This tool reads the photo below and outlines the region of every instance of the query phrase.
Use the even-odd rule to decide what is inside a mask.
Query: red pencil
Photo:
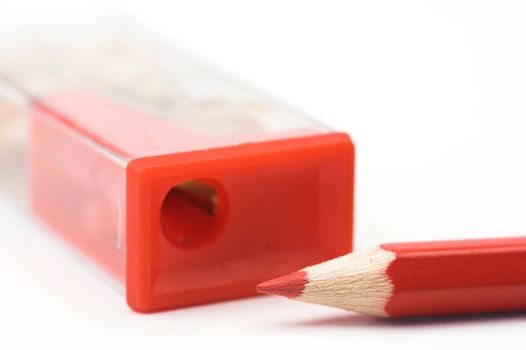
[[[279,295],[306,302],[330,306],[372,315],[394,317],[526,310],[526,237],[513,238],[384,244],[373,250],[365,253],[353,253],[262,283],[258,287],[258,292]]]

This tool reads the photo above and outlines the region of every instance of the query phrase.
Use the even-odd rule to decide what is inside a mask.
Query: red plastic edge
[[[274,141],[240,145],[236,146],[134,159],[127,166],[127,205],[126,223],[127,227],[126,258],[126,285],[127,303],[133,310],[141,312],[150,312],[174,308],[163,301],[157,301],[151,294],[151,287],[154,281],[154,276],[151,267],[152,257],[150,253],[152,246],[151,236],[148,235],[148,226],[152,214],[151,199],[151,180],[168,169],[173,172],[178,167],[201,166],[208,161],[222,159],[231,161],[234,157],[239,161],[257,163],[259,157],[278,157],[284,154],[288,156],[312,151],[317,154],[328,152],[334,152],[335,147],[341,149],[345,148],[354,160],[354,146],[349,136],[344,133],[331,133],[325,134]],[[201,296],[200,302],[186,303],[185,306],[218,300],[212,296],[214,291],[210,290],[205,294]],[[348,216],[352,233],[353,213]],[[354,171],[351,171],[350,184],[354,183]],[[230,299],[246,295],[232,295]],[[349,196],[353,198],[352,190],[354,186],[350,186],[351,192]],[[349,250],[352,250],[352,236],[350,242]]]

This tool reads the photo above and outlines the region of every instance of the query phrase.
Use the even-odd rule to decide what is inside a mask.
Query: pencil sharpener
[[[17,60],[19,76],[12,77],[31,94],[32,106],[30,141],[30,181],[32,209],[45,223],[103,268],[125,284],[128,304],[134,311],[149,312],[254,295],[256,285],[260,282],[348,252],[352,249],[354,149],[348,135],[335,132],[227,79],[221,78],[176,52],[164,51],[149,40],[139,45],[136,38],[132,45],[125,46],[122,40],[91,43],[72,40],[61,46],[54,41],[39,64]],[[56,57],[68,57],[68,70],[56,66]],[[43,41],[40,52],[46,48]]]

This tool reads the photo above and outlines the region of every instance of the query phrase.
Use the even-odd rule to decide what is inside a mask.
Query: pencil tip
[[[288,298],[295,298],[301,295],[308,281],[307,274],[306,272],[301,270],[296,272],[260,283],[257,287],[257,291],[260,293],[284,296]]]

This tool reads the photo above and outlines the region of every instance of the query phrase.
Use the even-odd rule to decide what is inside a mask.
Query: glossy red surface
[[[52,228],[96,262],[126,284],[128,304],[135,310],[147,312],[253,295],[259,282],[349,252],[352,247],[354,150],[348,135],[340,133],[329,133],[176,153],[146,156],[141,155],[157,149],[156,144],[137,141],[125,132],[132,129],[132,135],[139,134],[146,120],[140,115],[105,100],[93,99],[85,95],[53,97],[53,108],[36,102],[32,124],[31,157],[32,201],[35,212]],[[150,130],[160,128],[165,138],[172,134],[159,126],[149,125]],[[174,140],[184,149],[186,138]],[[197,189],[184,184],[198,182]]]
[[[394,285],[394,291],[384,310],[391,316],[409,316],[526,310],[526,237],[511,238],[411,243],[383,244],[382,248],[396,253],[396,258],[388,268],[387,273]]]
[[[346,135],[334,133],[325,135],[251,144],[178,154],[136,159],[129,164],[127,174],[127,266],[128,304],[138,311],[151,311],[256,294],[256,286],[259,282],[350,252],[352,245],[352,202],[353,154],[352,145]],[[213,220],[203,219],[198,222],[210,236],[206,241],[186,249],[174,242],[172,233],[165,229],[167,221],[160,216],[164,204],[177,207],[180,198],[165,200],[175,186],[195,178],[206,181],[222,194],[218,196],[217,211]],[[176,232],[186,224],[172,220]],[[188,215],[205,216],[188,211]]]
[[[126,257],[125,236],[125,196],[126,186],[125,167],[115,161],[105,153],[100,151],[93,143],[88,142],[86,137],[78,133],[59,116],[41,105],[36,105],[31,120],[30,155],[30,194],[32,208],[39,218],[70,243],[79,249],[100,266],[121,281],[125,282],[125,261]]]

